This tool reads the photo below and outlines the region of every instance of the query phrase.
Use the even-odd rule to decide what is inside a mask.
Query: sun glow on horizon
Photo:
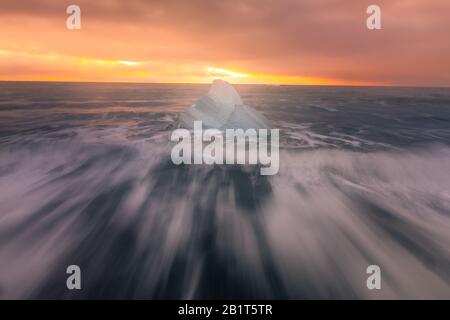
[[[140,64],[140,62],[131,61],[123,60],[118,60],[120,61],[116,61],[120,64],[126,65],[129,66],[134,66]]]
[[[244,5],[239,1],[195,1],[189,4],[182,2],[176,5],[170,1],[118,0],[113,4],[107,0],[78,0],[77,5],[81,10],[79,30],[68,28],[67,21],[73,20],[64,6],[57,0],[33,1],[26,5],[5,0],[1,10],[2,27],[0,31],[0,81],[52,81],[166,83],[209,83],[217,77],[235,84],[404,86],[450,87],[449,57],[450,45],[447,39],[449,24],[446,14],[450,8],[450,2],[441,0],[422,1],[416,0],[399,4],[387,0],[380,4],[384,12],[382,30],[366,30],[367,6],[356,0],[337,5],[332,1],[326,6],[314,1],[249,2]]]
[[[0,80],[7,81],[65,81],[88,82],[129,82],[152,83],[210,83],[215,79],[220,78],[234,84],[312,85],[381,85],[377,83],[370,83],[354,82],[310,77],[269,74],[261,74],[248,70],[242,71],[238,68],[206,65],[201,63],[183,63],[160,61],[135,61],[128,59],[108,59],[93,57],[81,57],[52,53],[32,52],[24,51],[0,50],[1,58],[18,68],[8,75],[0,74]]]
[[[212,76],[221,76],[235,78],[246,78],[250,77],[248,74],[240,73],[228,70],[221,68],[211,67],[207,67],[207,69],[208,73]]]

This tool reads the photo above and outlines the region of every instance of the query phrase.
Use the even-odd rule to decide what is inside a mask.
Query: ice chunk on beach
[[[235,105],[239,105],[243,104],[243,103],[238,93],[232,85],[225,81],[221,80],[214,80],[212,84],[208,93],[208,96],[212,99],[219,105],[223,108],[232,112]]]
[[[225,81],[221,80],[214,80],[207,94],[201,97],[185,112],[179,115],[179,126],[191,129],[194,127],[194,121],[202,121],[204,127],[222,129],[232,128],[236,129],[240,128],[245,130],[250,128],[257,129],[270,129],[269,121],[259,112],[248,106],[244,105],[238,93],[232,85]]]

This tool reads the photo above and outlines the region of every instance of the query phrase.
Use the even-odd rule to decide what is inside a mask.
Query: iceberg
[[[188,129],[194,129],[194,121],[202,121],[204,127],[209,128],[213,128],[221,130],[228,129],[270,129],[270,123],[261,113],[243,103],[241,98],[235,88],[227,82],[222,80],[214,80],[207,94],[201,97],[185,112],[180,114],[178,120],[178,126]]]

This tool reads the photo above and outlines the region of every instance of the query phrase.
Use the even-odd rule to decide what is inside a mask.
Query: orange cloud
[[[335,0],[316,1],[312,0],[258,0],[226,1],[202,0],[182,1],[168,0],[136,1],[102,0],[93,1],[77,0],[82,12],[82,30],[68,31],[65,26],[65,4],[56,0],[30,0],[26,3],[0,0],[0,80],[130,81],[135,82],[207,82],[218,76],[236,83],[338,84],[450,86],[450,44],[447,40],[450,23],[447,14],[450,10],[450,2],[443,0],[421,1],[417,0],[377,1],[382,11],[383,30],[369,31],[365,28],[366,8],[369,3],[358,0],[339,1]]]

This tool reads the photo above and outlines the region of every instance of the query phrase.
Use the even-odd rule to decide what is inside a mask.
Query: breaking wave
[[[280,172],[273,177],[261,176],[254,167],[193,165],[177,167],[171,163],[167,132],[126,143],[120,128],[104,132],[114,143],[108,143],[97,133],[80,131],[68,140],[12,144],[0,150],[0,242],[0,296],[13,298],[233,298],[449,298],[450,292],[450,147],[437,145],[403,151],[387,149],[370,152],[361,152],[329,148],[330,138],[299,133],[298,141],[309,144],[310,148],[282,148],[280,155]],[[83,291],[74,293],[65,289],[65,267],[76,263],[83,270]],[[379,264],[383,273],[382,291],[368,291],[365,285],[366,269],[369,264]],[[321,142],[326,148],[315,149]]]

